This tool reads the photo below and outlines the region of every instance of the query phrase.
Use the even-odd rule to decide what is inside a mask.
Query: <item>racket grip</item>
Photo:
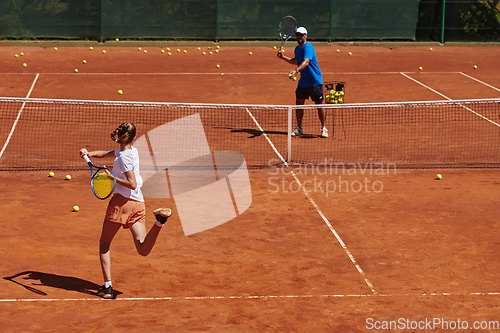
[[[92,163],[91,162],[88,156],[86,155],[83,156],[84,160],[88,163]]]

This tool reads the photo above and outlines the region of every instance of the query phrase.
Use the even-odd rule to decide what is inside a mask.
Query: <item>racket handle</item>
[[[86,155],[83,156],[84,160],[88,163],[92,163],[91,162],[88,156]]]

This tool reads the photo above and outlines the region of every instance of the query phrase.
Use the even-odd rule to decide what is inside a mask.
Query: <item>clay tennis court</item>
[[[432,322],[434,331],[498,331],[500,291],[498,284],[500,241],[498,195],[500,183],[498,169],[385,169],[380,172],[332,172],[298,166],[249,170],[253,203],[243,214],[223,225],[188,237],[184,236],[173,199],[146,199],[148,229],[155,221],[151,212],[157,207],[170,206],[175,213],[162,230],[154,250],[147,258],[137,255],[129,231],[121,230],[112,243],[113,288],[120,293],[116,300],[102,300],[94,294],[102,283],[98,254],[98,240],[107,201],[98,201],[89,189],[89,171],[57,171],[54,178],[47,177],[48,172],[2,172],[1,211],[3,215],[0,278],[0,327],[9,332],[44,331],[102,332],[106,331],[321,332],[351,332],[384,331],[384,325],[398,324],[402,332],[430,329],[422,323]],[[215,49],[215,44],[136,43],[123,46],[114,43],[76,46],[45,44],[41,46],[1,46],[0,97],[15,97],[164,102],[258,104],[293,105],[296,83],[286,78],[291,66],[277,59],[273,44],[220,44],[219,53],[201,55]],[[317,43],[316,48],[324,80],[346,81],[346,103],[415,101],[500,98],[499,48],[495,46],[430,46],[330,45]],[[0,136],[3,146],[13,120],[3,120]],[[327,181],[345,184],[332,192],[326,187]],[[64,132],[53,134],[64,142]],[[69,182],[63,179],[68,172],[73,176]],[[435,180],[436,173],[442,173],[443,180]],[[72,212],[73,205],[81,207],[78,213]],[[159,51],[170,47],[172,55]],[[286,52],[293,51],[291,42]]]

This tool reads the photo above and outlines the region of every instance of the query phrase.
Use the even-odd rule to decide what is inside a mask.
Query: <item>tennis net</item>
[[[392,164],[399,168],[422,168],[463,167],[480,168],[500,166],[500,99],[390,103],[382,103],[286,106],[123,102],[5,98],[0,98],[0,170],[78,170],[88,168],[78,154],[79,149],[98,150],[116,149],[117,145],[110,138],[109,134],[121,123],[127,121],[134,123],[138,129],[137,138],[144,137],[151,152],[174,147],[175,153],[180,154],[198,149],[202,146],[210,151],[234,151],[243,154],[248,168],[259,168],[289,163],[339,165],[354,167],[361,165]],[[290,137],[296,123],[297,108],[304,109],[303,136]],[[165,125],[170,124],[168,145],[156,136],[154,140],[147,134]],[[318,108],[324,109],[329,138],[321,138]]]

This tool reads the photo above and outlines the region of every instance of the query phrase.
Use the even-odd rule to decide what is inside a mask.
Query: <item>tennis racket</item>
[[[87,155],[82,156],[88,164],[90,168],[91,174],[91,187],[94,194],[97,198],[103,200],[109,197],[113,192],[116,186],[116,179],[113,173],[110,169],[103,167],[99,167],[93,164]]]
[[[282,50],[284,46],[284,45],[293,35],[296,32],[297,28],[297,23],[295,18],[291,16],[287,16],[283,17],[279,24],[279,34],[281,38],[281,45],[280,50]]]

